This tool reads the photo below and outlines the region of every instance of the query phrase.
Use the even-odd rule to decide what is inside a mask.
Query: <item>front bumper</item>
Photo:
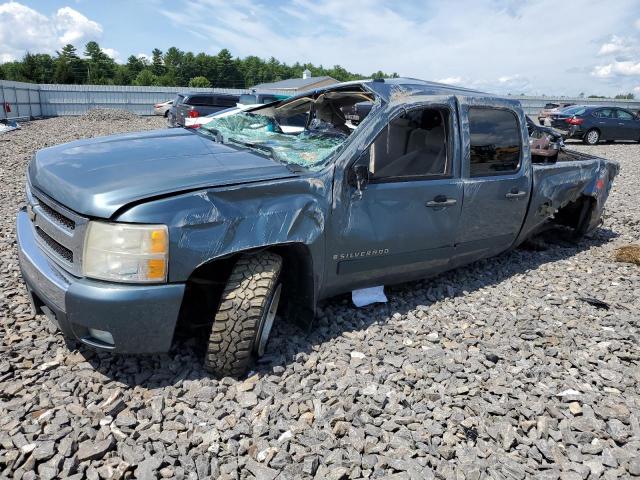
[[[66,337],[75,339],[94,348],[123,353],[150,353],[167,352],[170,348],[185,288],[185,284],[145,285],[130,285],[88,280],[72,276],[57,266],[40,248],[36,242],[34,228],[24,208],[17,215],[17,237],[20,268],[36,313],[44,313],[56,324]],[[106,343],[90,336],[89,328],[109,332],[113,338],[113,344]]]

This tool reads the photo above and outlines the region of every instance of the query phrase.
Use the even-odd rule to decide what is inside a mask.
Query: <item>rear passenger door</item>
[[[462,104],[463,141],[465,145],[463,151],[463,183],[464,197],[460,225],[456,239],[455,265],[496,254],[509,248],[515,240],[521,228],[528,205],[531,189],[530,160],[526,161],[524,147],[527,143],[524,114],[501,103],[483,105]]]
[[[600,139],[609,139],[613,140],[618,139],[619,134],[618,129],[617,120],[615,116],[614,109],[610,108],[602,108],[593,112],[592,115],[595,119],[594,124],[596,128],[600,131]]]
[[[617,135],[616,139],[623,140],[631,140],[640,141],[640,121],[631,113],[625,110],[619,109],[615,109],[617,124]]]

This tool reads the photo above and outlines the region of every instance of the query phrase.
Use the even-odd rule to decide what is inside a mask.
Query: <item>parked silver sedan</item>
[[[173,104],[173,100],[170,100],[165,102],[156,104],[154,106],[154,114],[157,115],[162,116],[166,118],[168,115],[169,110]]]

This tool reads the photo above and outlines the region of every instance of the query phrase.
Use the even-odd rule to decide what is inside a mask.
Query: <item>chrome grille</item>
[[[73,252],[59,243],[43,231],[40,227],[36,227],[36,231],[39,236],[50,249],[50,250],[64,261],[71,264],[73,263]]]
[[[56,211],[44,203],[40,202],[39,206],[45,214],[55,222],[67,229],[71,231],[75,229],[75,222]]]
[[[61,205],[46,195],[32,188],[28,182],[27,189],[27,200],[33,212],[32,223],[36,234],[35,238],[40,247],[52,260],[69,273],[80,276],[82,272],[82,253],[86,228],[89,220]]]

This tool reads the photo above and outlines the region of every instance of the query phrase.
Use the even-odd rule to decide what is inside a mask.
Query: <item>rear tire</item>
[[[204,363],[207,370],[219,377],[226,376],[238,377],[246,373],[256,357],[262,356],[271,330],[280,299],[281,285],[279,279],[282,266],[282,257],[271,252],[261,252],[254,254],[248,254],[241,257],[233,268],[221,297],[218,310],[215,315],[209,339]]]
[[[600,132],[596,129],[589,129],[585,134],[583,138],[583,142],[586,144],[591,145],[596,145],[600,139]]]

